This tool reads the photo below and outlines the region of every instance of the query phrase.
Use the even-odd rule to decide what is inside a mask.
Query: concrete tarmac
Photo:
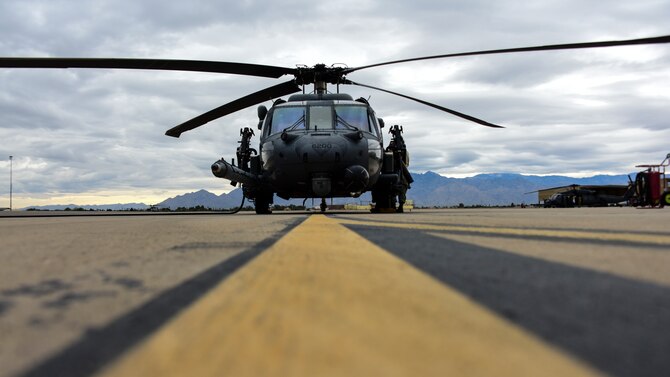
[[[361,212],[332,212],[324,216],[301,212],[282,212],[267,216],[250,215],[85,216],[0,218],[0,376],[115,375],[221,375],[227,371],[237,375],[440,375],[578,375],[651,376],[670,375],[670,230],[670,211],[627,208],[539,209],[504,209],[417,210],[403,214],[369,214]]]

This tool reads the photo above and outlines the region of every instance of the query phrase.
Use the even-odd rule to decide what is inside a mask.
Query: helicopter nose
[[[363,167],[359,165],[352,165],[345,169],[344,178],[347,183],[347,187],[349,191],[354,192],[359,192],[364,190],[368,185],[370,176],[368,171]]]

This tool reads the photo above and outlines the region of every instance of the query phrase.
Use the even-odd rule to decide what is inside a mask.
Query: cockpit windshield
[[[309,106],[309,128],[313,130],[317,130],[332,129],[333,127],[332,106]]]
[[[294,107],[284,107],[275,109],[272,118],[270,134],[278,133],[286,130],[305,129],[305,107],[299,106]]]
[[[271,125],[268,135],[286,131],[310,129],[311,130],[356,130],[377,133],[370,115],[366,106],[354,105],[314,105],[312,106],[301,106],[279,107],[275,109],[272,116]]]
[[[336,118],[336,122],[335,129],[356,129],[370,132],[370,126],[368,120],[368,115],[367,108],[363,106],[335,106]]]

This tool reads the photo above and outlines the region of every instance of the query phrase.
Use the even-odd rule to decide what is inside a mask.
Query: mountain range
[[[449,178],[430,171],[424,173],[412,173],[414,180],[407,195],[408,199],[414,200],[414,205],[420,207],[467,205],[505,205],[526,203],[527,204],[537,203],[537,193],[530,193],[539,189],[577,184],[582,185],[626,185],[629,178],[625,175],[600,175],[584,178],[576,178],[564,176],[535,176],[510,173],[482,174],[466,178]],[[166,199],[155,207],[172,209],[202,206],[206,208],[217,209],[237,208],[243,199],[239,188],[227,193],[217,195],[204,190],[189,193]],[[146,210],[151,206],[143,203],[129,203],[127,204],[92,205],[53,205],[28,208],[39,210],[60,210],[80,208],[86,210]],[[370,194],[367,193],[358,198],[337,198],[332,201],[336,204],[355,203],[368,204],[371,200]],[[292,199],[288,201],[275,197],[275,205],[301,205],[304,199]],[[312,206],[312,201],[308,200],[306,205]],[[318,206],[319,200],[315,198],[314,203]]]

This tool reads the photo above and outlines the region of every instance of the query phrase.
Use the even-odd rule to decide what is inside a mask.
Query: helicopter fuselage
[[[262,122],[260,149],[261,181],[281,198],[293,198],[356,197],[376,184],[381,174],[383,157],[383,141],[379,123],[371,107],[363,100],[354,101],[346,94],[302,94],[291,96],[287,102],[274,104]]]

